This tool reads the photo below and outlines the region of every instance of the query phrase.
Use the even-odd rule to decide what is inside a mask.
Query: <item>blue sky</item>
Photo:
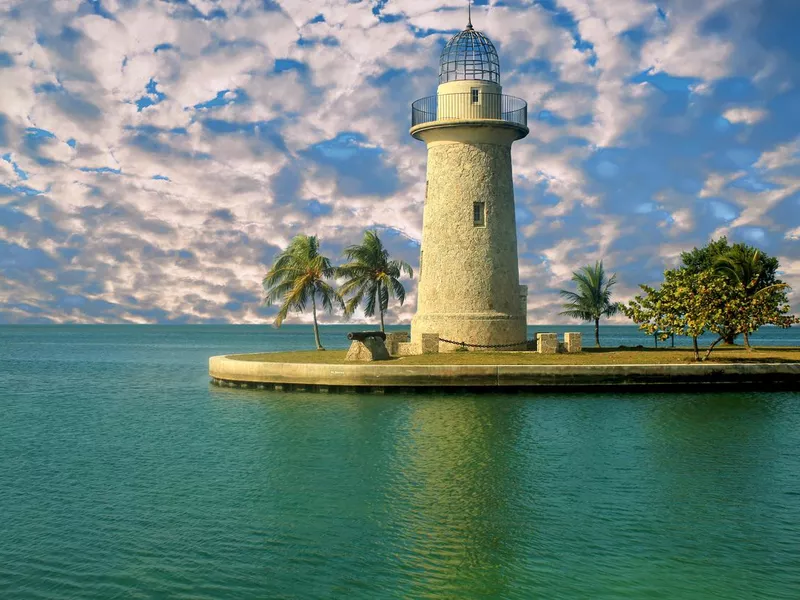
[[[425,179],[425,146],[408,135],[410,102],[436,92],[438,54],[448,38],[467,24],[463,0],[8,0],[0,3],[0,322],[222,322],[261,323],[275,311],[259,306],[261,277],[278,250],[296,233],[316,234],[334,260],[369,227],[378,228],[391,252],[417,266]],[[572,270],[601,258],[618,277],[617,298],[626,299],[676,264],[680,252],[719,236],[754,244],[780,259],[783,279],[793,285],[792,304],[800,312],[800,39],[796,34],[800,5],[796,0],[476,0],[472,20],[499,48],[504,92],[528,100],[531,135],[513,147],[521,279],[529,288],[529,323],[560,323],[558,289],[566,287]],[[408,321],[416,306],[413,280],[405,307],[394,307],[390,319]]]

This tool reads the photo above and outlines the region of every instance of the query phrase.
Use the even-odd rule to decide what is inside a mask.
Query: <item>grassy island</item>
[[[590,348],[576,354],[540,354],[533,352],[457,352],[401,357],[370,364],[377,365],[574,365],[627,365],[650,364],[689,364],[695,362],[691,348],[643,348],[620,347],[616,348]],[[706,363],[736,364],[783,363],[800,363],[800,347],[755,347],[750,351],[738,346],[724,346],[715,350]],[[346,350],[323,351],[305,351],[233,355],[234,360],[256,362],[310,364],[345,364]]]

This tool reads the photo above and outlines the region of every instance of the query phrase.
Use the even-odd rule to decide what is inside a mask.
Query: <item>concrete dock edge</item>
[[[209,373],[213,383],[238,387],[302,389],[315,392],[319,389],[361,388],[377,391],[387,388],[531,388],[564,389],[622,388],[647,386],[678,387],[733,386],[752,389],[800,389],[800,363],[735,363],[612,365],[414,365],[365,363],[359,364],[319,364],[262,362],[237,359],[238,355],[213,356],[209,360]]]

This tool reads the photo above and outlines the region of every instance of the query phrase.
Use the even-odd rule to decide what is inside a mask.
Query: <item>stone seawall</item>
[[[365,364],[321,364],[277,363],[237,360],[236,355],[210,357],[209,373],[214,383],[242,387],[269,387],[330,390],[356,388],[382,389],[391,388],[531,388],[574,390],[581,389],[651,387],[680,387],[693,390],[716,389],[722,386],[768,390],[779,388],[800,389],[800,363],[724,364],[714,363],[692,364],[594,365],[413,365],[369,363]]]

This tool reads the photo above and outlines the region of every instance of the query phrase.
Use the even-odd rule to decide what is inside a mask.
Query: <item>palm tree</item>
[[[560,314],[586,321],[594,321],[596,347],[600,348],[599,329],[599,321],[601,317],[610,317],[618,312],[620,304],[610,302],[611,294],[610,288],[616,283],[616,273],[607,280],[601,260],[593,266],[587,265],[573,273],[572,279],[577,285],[577,293],[565,290],[560,290],[560,295],[569,301],[562,305],[564,309]]]
[[[337,275],[347,279],[338,291],[342,296],[351,295],[345,306],[346,314],[352,314],[363,301],[365,315],[369,317],[373,316],[377,307],[380,314],[381,331],[385,331],[384,314],[387,309],[390,296],[396,297],[403,305],[405,297],[405,290],[399,279],[404,271],[409,277],[413,277],[413,271],[408,263],[398,260],[390,260],[388,252],[384,247],[376,231],[365,231],[362,243],[347,247],[344,253],[349,262],[337,269]]]
[[[729,281],[733,286],[737,287],[746,299],[750,300],[761,294],[779,288],[787,287],[782,281],[771,285],[764,286],[762,282],[764,271],[762,254],[758,249],[741,245],[735,245],[724,255],[718,257],[713,264],[714,270]],[[747,328],[743,331],[745,346],[748,351],[752,350],[749,341],[749,332]]]
[[[333,310],[334,303],[344,308],[344,303],[341,297],[325,280],[334,276],[336,271],[328,258],[319,254],[318,240],[316,236],[298,235],[292,239],[286,249],[279,254],[263,280],[265,295],[264,303],[268,306],[281,301],[280,309],[274,321],[275,327],[280,327],[290,310],[305,311],[307,302],[311,300],[315,340],[317,350],[324,350],[321,344],[317,319],[317,297],[321,300],[322,308],[329,312]]]

